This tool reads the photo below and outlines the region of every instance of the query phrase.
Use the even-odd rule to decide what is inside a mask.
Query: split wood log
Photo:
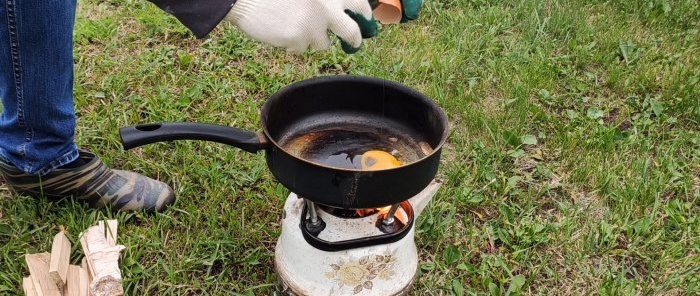
[[[81,287],[79,296],[89,296],[89,285],[91,281],[91,279],[87,270],[88,269],[80,268],[80,272],[79,276],[80,280],[80,285]]]
[[[33,281],[31,277],[24,277],[23,280],[23,289],[26,296],[36,296],[38,295],[33,283]]]
[[[94,269],[92,267],[92,263],[88,259],[89,253],[87,239],[83,232],[79,234],[80,239],[80,243],[83,250],[84,255],[82,263],[82,267],[87,269],[89,276],[90,280],[95,277]]]
[[[56,285],[60,290],[66,283],[70,256],[71,246],[70,242],[63,232],[63,230],[54,236],[51,252],[49,268],[49,274]]]
[[[44,252],[45,253],[31,254],[26,254],[25,258],[30,274],[31,279],[38,296],[61,296],[61,293],[55,283],[51,278],[49,274],[50,253]]]
[[[89,284],[87,276],[87,271],[79,266],[75,265],[69,265],[68,278],[64,296],[88,296],[88,286]]]
[[[92,272],[89,267],[87,263],[87,258],[84,256],[81,261],[81,267],[84,271],[84,272],[87,277],[87,283],[90,283],[92,280]]]
[[[87,264],[92,270],[92,279],[89,288],[90,295],[99,296],[119,296],[124,294],[121,281],[122,280],[118,262],[121,250],[126,248],[122,245],[110,245],[105,235],[104,228],[99,226],[89,227],[81,238],[81,243],[87,259]]]

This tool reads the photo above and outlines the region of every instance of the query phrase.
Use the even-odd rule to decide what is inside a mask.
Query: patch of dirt
[[[616,249],[620,249],[627,250],[628,248],[629,242],[627,236],[623,233],[619,235],[617,239],[617,244],[615,247]]]
[[[618,108],[613,108],[608,112],[607,116],[603,117],[602,121],[603,119],[604,124],[609,125],[614,125],[617,120],[620,113],[620,109]]]
[[[539,161],[534,158],[530,157],[522,157],[515,160],[515,164],[520,172],[524,172],[529,173],[533,172],[537,166],[538,162]]]
[[[626,256],[622,261],[627,270],[624,276],[628,279],[643,279],[647,275],[648,271],[647,265],[642,259],[635,256]]]
[[[555,203],[550,201],[543,201],[540,206],[540,207],[542,211],[547,213],[551,213],[557,210],[557,207]]]
[[[620,123],[618,129],[623,132],[629,130],[629,129],[632,125],[630,120],[627,119]]]
[[[332,64],[323,64],[325,65],[321,65],[318,69],[319,73],[326,74],[350,74],[352,69],[352,67],[348,65]]]

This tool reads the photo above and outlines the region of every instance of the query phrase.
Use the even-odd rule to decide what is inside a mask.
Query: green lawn
[[[310,77],[344,73],[375,76],[400,82],[424,92],[444,108],[451,122],[451,137],[444,148],[439,175],[446,182],[416,225],[421,274],[411,295],[697,295],[700,291],[700,6],[698,0],[540,1],[428,0],[418,22],[383,27],[379,36],[366,42],[359,53],[346,56],[336,43],[332,50],[295,56],[248,39],[233,27],[220,27],[205,40],[196,40],[174,19],[142,0],[81,0],[75,34],[76,93],[79,118],[77,136],[78,144],[99,154],[108,164],[152,176],[171,184],[177,190],[178,203],[164,214],[153,216],[91,210],[69,200],[57,202],[12,196],[0,182],[0,295],[19,295],[22,277],[28,274],[22,254],[49,251],[53,235],[64,225],[73,244],[73,264],[82,257],[76,235],[102,217],[120,219],[120,242],[127,247],[120,262],[128,295],[272,295],[278,288],[273,266],[274,247],[280,230],[281,205],[288,192],[268,172],[263,153],[253,155],[219,144],[189,141],[155,144],[131,151],[122,151],[117,132],[120,126],[163,121],[197,121],[260,130],[259,111],[266,98],[285,85]]]

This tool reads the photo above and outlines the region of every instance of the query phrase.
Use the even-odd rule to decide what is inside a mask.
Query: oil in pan
[[[281,145],[286,151],[295,156],[319,164],[338,168],[363,170],[372,165],[367,163],[368,155],[374,158],[390,158],[382,156],[388,154],[400,164],[407,164],[419,160],[422,156],[421,147],[414,139],[382,130],[369,128],[365,126],[344,126],[343,128],[333,127],[317,129],[291,137]],[[365,168],[362,161],[363,155],[365,155]]]

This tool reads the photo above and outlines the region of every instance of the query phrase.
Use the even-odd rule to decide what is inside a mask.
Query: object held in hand
[[[383,24],[395,24],[400,22],[402,18],[402,5],[400,0],[379,0],[377,6],[374,8],[373,13],[374,18]]]

